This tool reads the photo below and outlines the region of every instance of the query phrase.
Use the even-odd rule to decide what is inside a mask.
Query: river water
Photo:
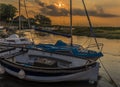
[[[119,87],[120,87],[120,40],[114,39],[97,38],[97,41],[104,44],[104,46],[102,50],[104,54],[104,55],[101,59],[102,62],[104,66],[108,72],[112,79],[117,85]],[[16,78],[12,77],[8,75],[4,75],[0,76],[0,87],[34,87],[32,86],[37,87],[41,87],[39,86],[44,87],[93,87],[93,86],[87,84],[83,82],[66,82],[50,84],[51,83],[38,83],[30,82],[19,80]],[[70,39],[68,39],[64,37],[60,36],[50,35],[41,36],[37,34],[33,34],[27,33],[27,37],[29,38],[33,38],[33,40],[36,44],[41,43],[54,43],[58,40],[62,40],[68,43],[70,43]],[[102,68],[102,64],[99,72],[99,74],[100,78],[99,78],[97,86],[94,87],[116,87],[115,86],[111,81],[108,75],[105,71],[103,67]],[[73,36],[73,43],[75,44],[79,44],[84,46],[85,47],[89,44],[93,44],[95,43],[93,38],[91,38],[80,36]],[[100,62],[99,59],[98,62]],[[96,49],[95,47],[94,49]]]

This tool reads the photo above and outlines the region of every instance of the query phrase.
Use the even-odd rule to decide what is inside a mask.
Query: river
[[[101,38],[97,38],[97,41],[104,44],[104,46],[102,50],[104,54],[104,55],[101,59],[101,60],[104,65],[104,66],[113,80],[117,85],[119,87],[120,87],[120,40],[116,39],[109,39]],[[19,80],[16,78],[12,77],[8,75],[4,75],[0,76],[0,87],[34,87],[32,86],[37,87],[41,87],[39,86],[44,87],[94,87],[83,82],[66,82],[50,84],[51,83],[38,83],[30,82]],[[68,43],[70,43],[70,39],[64,38],[66,37],[52,35],[48,35],[42,36],[36,34],[32,34],[28,35],[27,33],[27,37],[30,38],[34,38],[33,40],[36,44],[41,43],[54,43],[58,40],[62,40]],[[101,66],[99,73],[100,78],[99,78],[98,82],[97,87],[115,87],[113,83],[110,79],[108,75],[105,71],[102,65]],[[76,44],[82,44],[85,48],[88,44],[93,43],[94,43],[94,39],[92,38],[80,36],[73,36],[73,43]],[[98,62],[100,62],[99,59]]]

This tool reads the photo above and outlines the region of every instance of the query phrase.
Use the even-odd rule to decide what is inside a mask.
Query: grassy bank
[[[93,32],[94,32],[96,37],[104,38],[113,39],[120,39],[120,27],[95,27],[93,28]],[[73,35],[82,36],[92,36],[90,35],[90,31],[89,27],[75,27],[75,29],[73,31]],[[71,31],[67,30],[63,29],[65,30],[56,30],[57,32],[66,33],[71,33],[69,32]]]
[[[94,26],[93,31],[96,37],[104,38],[113,39],[120,39],[120,27],[95,27]],[[73,34],[73,35],[82,36],[86,36],[90,37],[91,36],[90,32],[90,28],[88,27],[82,27],[76,26],[78,27],[74,27]],[[66,26],[64,30],[64,28],[56,30],[54,30],[54,31],[62,33],[70,34],[70,31],[68,26],[67,26]],[[10,33],[8,33],[0,32],[0,37],[3,38],[7,36],[16,32],[16,30],[10,30]],[[66,28],[67,27],[67,30]]]

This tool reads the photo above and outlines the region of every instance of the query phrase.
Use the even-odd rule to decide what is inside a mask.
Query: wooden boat
[[[11,75],[17,77],[21,79],[32,81],[41,82],[54,82],[71,81],[81,81],[83,80],[96,82],[98,78],[99,67],[99,63],[95,62],[96,61],[87,60],[76,58],[62,56],[62,55],[58,57],[52,56],[42,56],[34,54],[35,55],[31,54],[31,51],[18,51],[17,54],[15,50],[14,52],[6,57],[7,56],[4,56],[0,57],[0,73],[2,73],[6,72]]]

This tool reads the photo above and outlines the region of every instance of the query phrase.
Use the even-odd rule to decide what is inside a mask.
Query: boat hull
[[[32,81],[39,82],[55,82],[70,81],[82,81],[86,80],[97,81],[98,77],[99,67],[99,63],[95,63],[91,65],[87,66],[67,69],[52,69],[54,70],[48,69],[49,70],[43,69],[38,68],[40,69],[35,68],[37,69],[32,69],[31,67],[27,67],[20,65],[18,65],[14,63],[4,60],[0,60],[2,61],[0,62],[2,67],[4,67],[5,71],[9,74],[13,76],[17,77],[21,79]],[[25,74],[24,78],[20,78],[19,73],[22,69],[23,70]]]

